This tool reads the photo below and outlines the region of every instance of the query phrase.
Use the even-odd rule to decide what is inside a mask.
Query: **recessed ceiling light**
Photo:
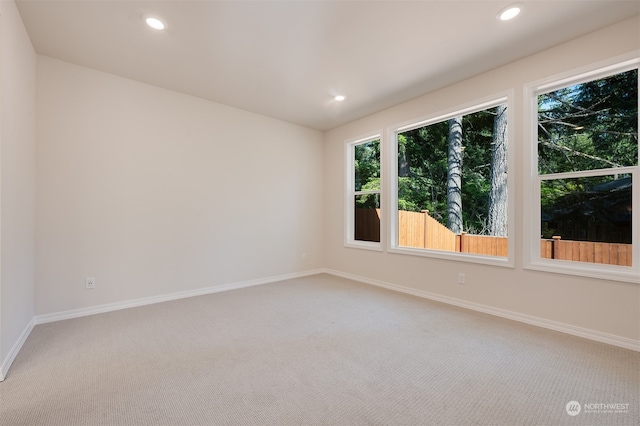
[[[519,15],[523,7],[519,4],[514,4],[506,7],[507,8],[502,9],[498,15],[498,18],[503,21],[511,20],[512,19]]]
[[[145,20],[146,24],[150,27],[157,30],[163,30],[166,28],[166,24],[163,21],[158,18],[154,17],[146,17]]]
[[[346,98],[346,96],[342,95],[338,95],[334,96],[334,98],[335,100],[340,102],[345,100]]]

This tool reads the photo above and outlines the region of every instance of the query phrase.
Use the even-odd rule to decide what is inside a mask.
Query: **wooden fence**
[[[561,240],[560,236],[555,236],[550,240],[546,239],[541,241],[541,257],[551,259],[567,260],[584,262],[606,264],[625,266],[632,266],[632,244],[612,243],[581,241]]]
[[[399,246],[421,248],[496,256],[507,256],[507,238],[501,237],[465,234],[456,234],[430,216],[426,211],[420,212],[398,211],[399,224],[398,241]]]
[[[419,212],[402,211],[398,212],[398,245],[404,247],[425,248],[437,250],[506,257],[508,253],[507,238],[490,236],[474,235],[464,233],[456,235],[429,215],[427,211]],[[632,266],[632,244],[626,244],[563,240],[559,237],[554,237],[550,240],[546,239],[541,240],[541,257],[543,258],[627,266]],[[380,241],[380,209],[356,209],[356,239],[368,241]]]
[[[400,210],[398,213],[398,244],[401,246],[421,248],[435,248],[439,250],[450,251],[457,251],[458,246],[456,240],[456,235],[429,215],[424,212],[418,212],[404,211]]]
[[[380,242],[380,209],[355,208],[355,232],[354,239],[360,241],[365,241]]]

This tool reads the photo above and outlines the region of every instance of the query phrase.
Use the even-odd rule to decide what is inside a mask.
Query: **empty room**
[[[640,425],[640,249],[640,198],[638,154],[638,69],[640,65],[640,2],[611,0],[431,1],[0,0],[0,425],[478,425]]]

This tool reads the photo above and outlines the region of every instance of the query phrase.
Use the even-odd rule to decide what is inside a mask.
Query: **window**
[[[507,122],[509,114],[506,97],[470,106],[420,122],[397,127],[391,132],[395,143],[394,191],[394,219],[392,241],[393,250],[432,256],[470,260],[483,263],[508,264],[511,253],[509,239],[512,207],[508,197],[510,182],[508,173],[509,163]]]
[[[638,215],[638,61],[634,60],[623,64],[531,87],[532,153],[532,229],[530,249],[531,266],[589,276],[638,281],[638,257],[633,248],[633,241],[637,241]]]
[[[346,161],[347,167],[346,210],[347,214],[345,230],[345,245],[376,249],[381,249],[381,151],[380,134],[347,143]]]

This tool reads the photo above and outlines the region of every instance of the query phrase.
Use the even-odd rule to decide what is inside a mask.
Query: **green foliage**
[[[576,189],[574,185],[567,184],[564,180],[552,180],[548,181],[544,181],[540,188],[541,196],[541,203],[543,211],[550,209],[557,203],[557,201],[567,194]]]
[[[543,174],[585,170],[591,170],[622,166],[638,165],[638,130],[637,126],[638,102],[638,71],[636,69],[605,78],[571,86],[538,96],[538,143],[539,172]]]
[[[355,179],[354,186],[356,191],[371,191],[380,189],[380,140],[374,140],[354,146],[354,175]],[[355,197],[356,208],[363,208],[374,209],[380,207],[379,194],[363,194]]]
[[[362,194],[356,198],[356,206],[362,208],[375,209],[380,207],[379,194]],[[361,191],[378,190],[380,187],[380,177],[372,177],[363,185]]]
[[[372,190],[380,189],[380,140],[374,140],[354,146],[355,191]],[[377,187],[373,185],[377,181]]]

